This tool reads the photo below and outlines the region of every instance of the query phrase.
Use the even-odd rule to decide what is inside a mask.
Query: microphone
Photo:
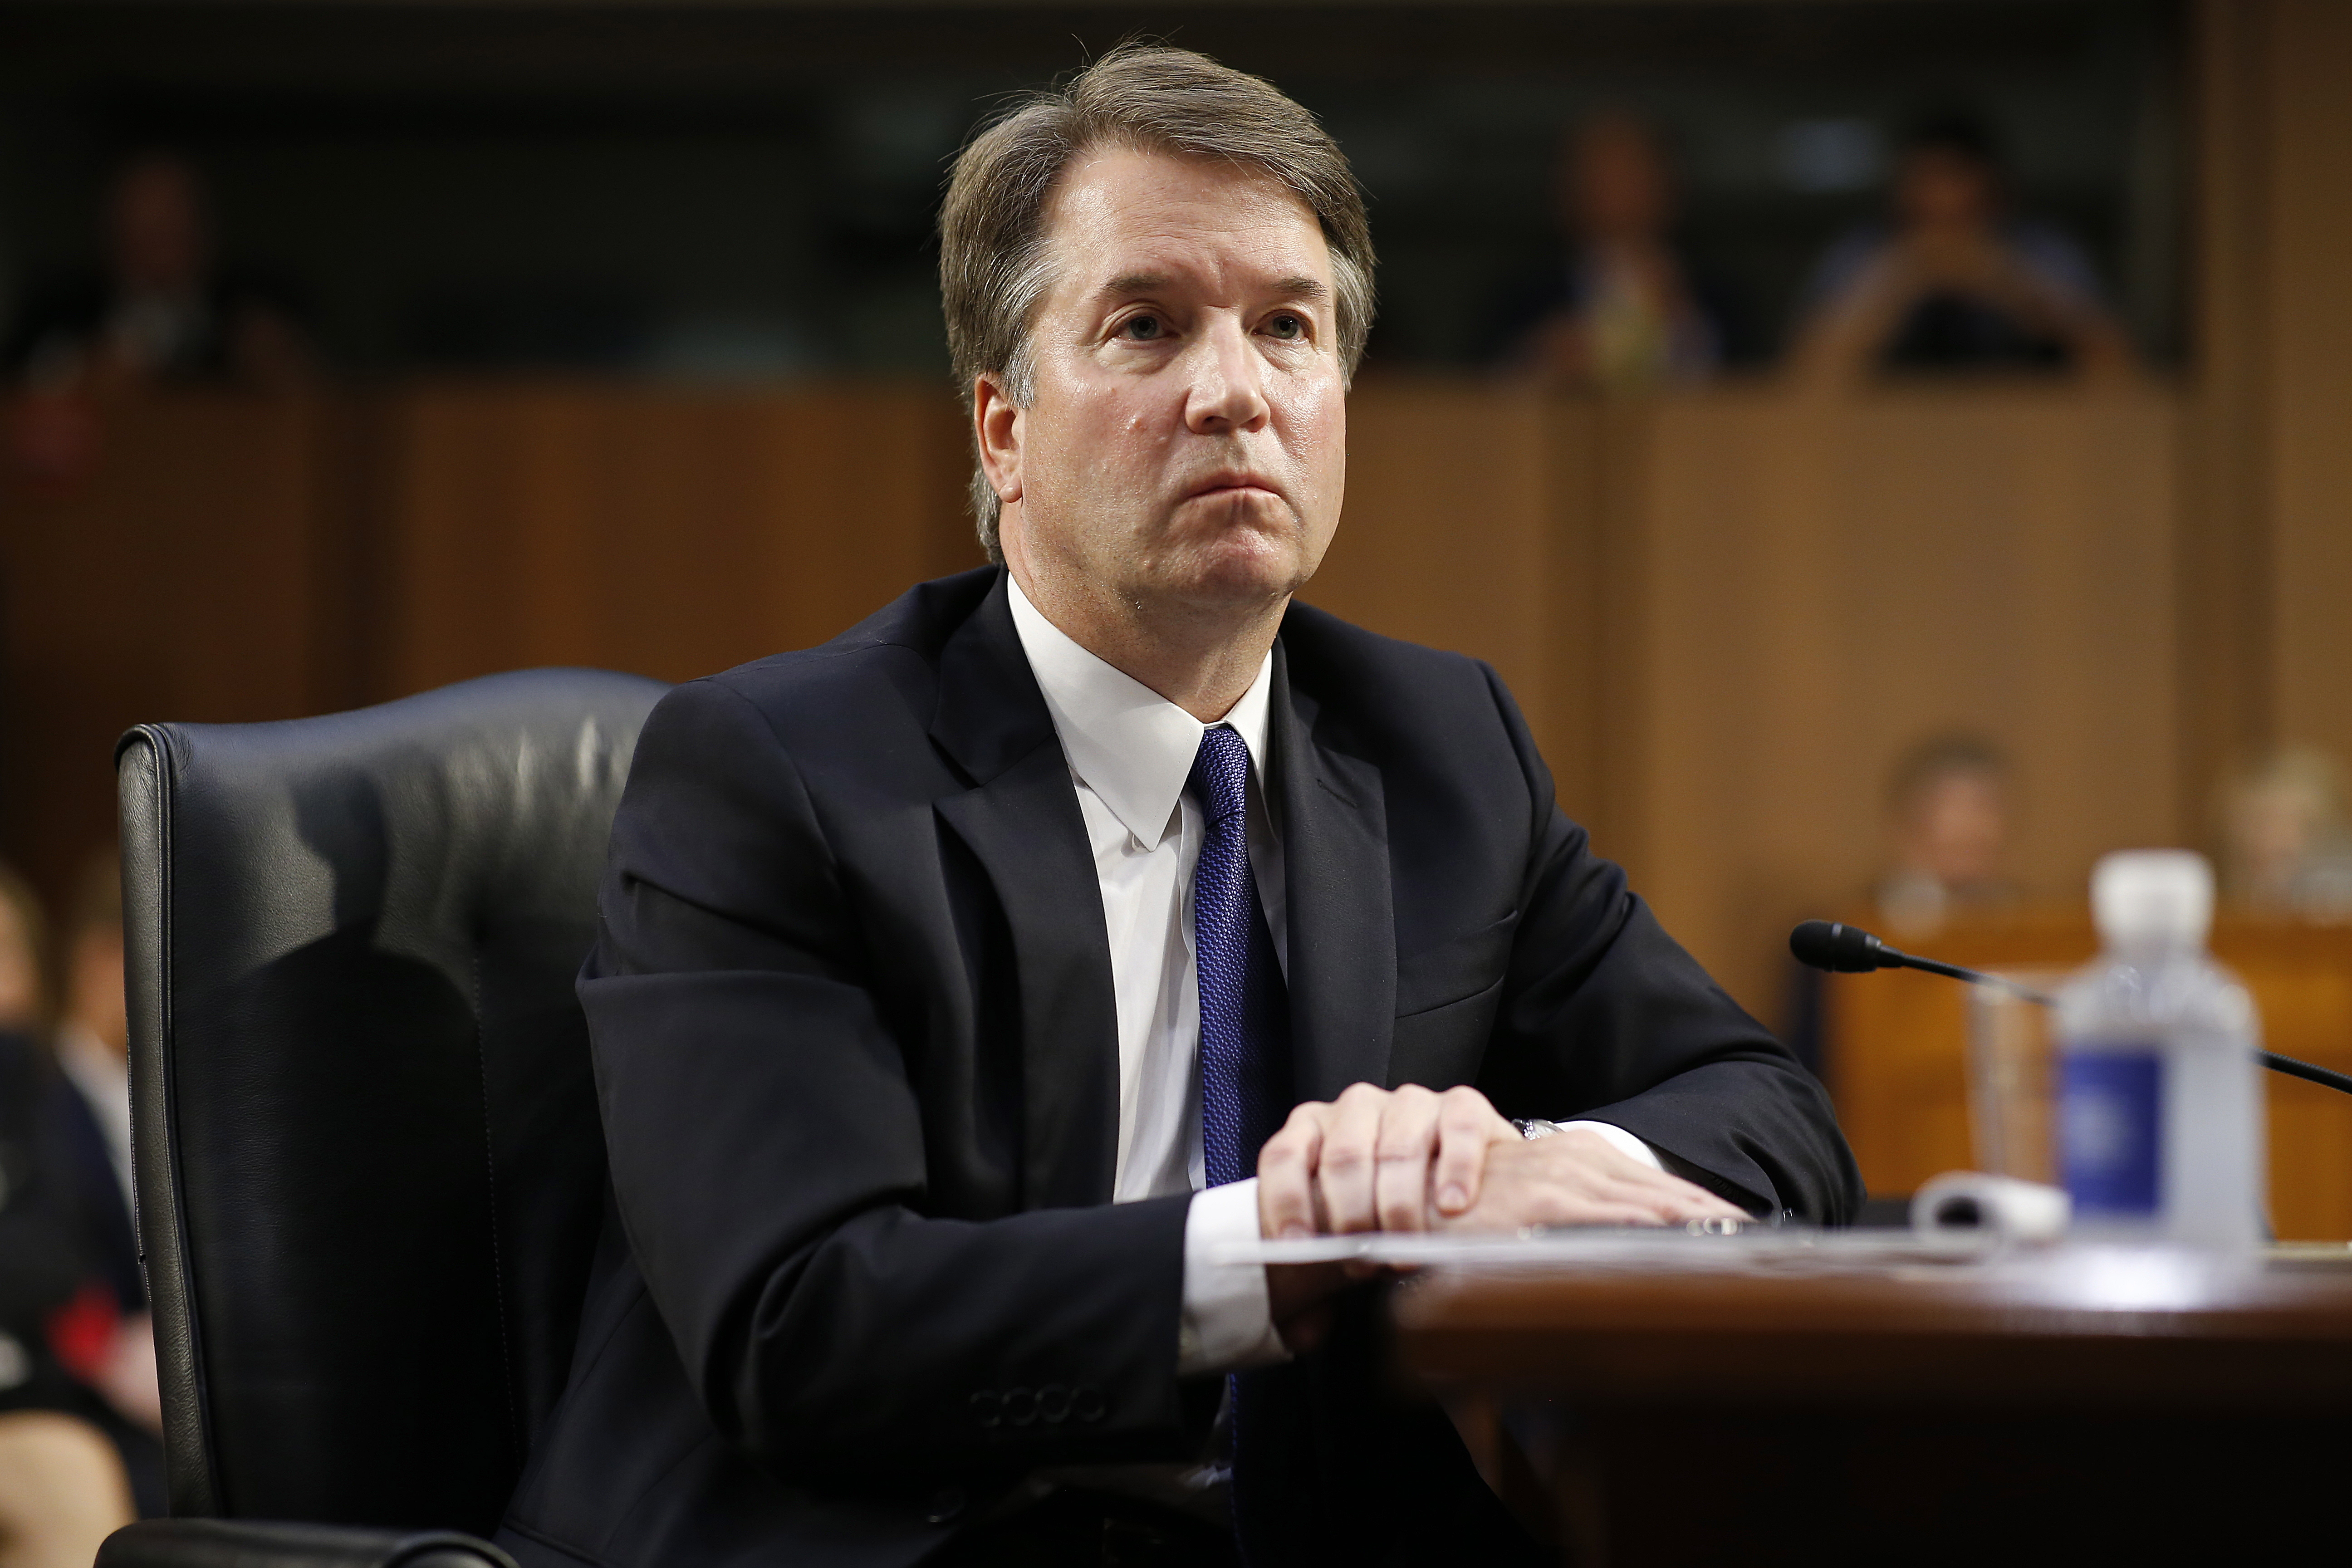
[[[1801,922],[1790,933],[1790,954],[1810,967],[1834,973],[1866,973],[1887,968],[1909,968],[2000,989],[2042,1005],[2054,1005],[2054,998],[2003,977],[1906,953],[1891,947],[1872,933],[1838,922],[1813,920]],[[2256,1051],[2259,1061],[2271,1070],[2352,1095],[2352,1077],[2307,1062],[2267,1051]]]
[[[1797,925],[1790,935],[1791,954],[1809,966],[1834,973],[1866,973],[1900,963],[1903,955],[1891,949],[1874,935],[1845,924],[1811,919]]]
[[[1800,923],[1791,932],[1789,945],[1793,957],[1810,967],[1835,973],[1866,973],[1887,968],[1909,968],[2008,991],[2033,1002],[2050,1005],[2053,998],[2005,978],[1907,953],[1891,947],[1875,935],[1843,923],[1813,920]]]

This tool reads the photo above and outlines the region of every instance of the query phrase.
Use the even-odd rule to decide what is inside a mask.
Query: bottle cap
[[[2202,945],[2210,928],[2214,899],[2213,875],[2205,857],[2188,850],[2136,850],[2111,853],[2098,860],[2092,878],[2092,899],[2096,927],[2108,947],[2160,943],[2167,945]]]

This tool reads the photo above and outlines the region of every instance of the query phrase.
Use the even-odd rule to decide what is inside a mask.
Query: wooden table
[[[1891,1266],[1737,1272],[1436,1269],[1396,1289],[1391,1307],[1401,1365],[1451,1405],[1486,1476],[1519,1516],[1574,1563],[1612,1565],[1852,1562],[1980,1563],[2352,1559],[2352,1251],[2283,1248],[2237,1273],[2122,1253],[2084,1254],[2040,1266]]]

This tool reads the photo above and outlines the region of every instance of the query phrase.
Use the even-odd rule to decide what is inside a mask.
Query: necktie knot
[[[1187,784],[1199,801],[1208,821],[1218,822],[1244,812],[1250,758],[1245,741],[1234,730],[1217,725],[1204,731]]]

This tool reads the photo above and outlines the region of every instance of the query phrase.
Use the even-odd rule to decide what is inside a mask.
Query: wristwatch
[[[1512,1123],[1519,1131],[1523,1138],[1531,1141],[1549,1137],[1565,1131],[1562,1125],[1554,1121],[1539,1119],[1514,1119]]]

